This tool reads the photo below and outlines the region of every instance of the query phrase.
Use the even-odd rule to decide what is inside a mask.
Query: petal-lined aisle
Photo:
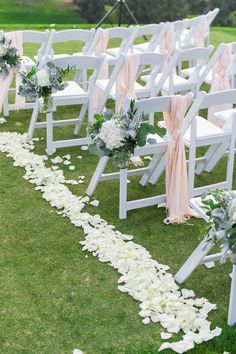
[[[170,348],[177,352],[182,353],[194,347],[194,345],[213,338],[222,332],[219,328],[210,331],[210,323],[207,319],[208,313],[217,307],[203,298],[197,299],[192,291],[184,289],[180,290],[172,275],[167,272],[168,266],[162,265],[152,259],[150,253],[143,247],[132,241],[132,236],[123,234],[116,230],[98,215],[92,215],[82,211],[88,201],[88,197],[78,197],[72,194],[65,185],[66,180],[61,170],[54,171],[46,167],[44,162],[48,156],[40,156],[33,153],[34,146],[32,141],[28,141],[27,136],[15,133],[2,132],[0,136],[0,151],[5,153],[14,160],[14,166],[24,168],[26,172],[24,178],[36,186],[35,190],[40,190],[44,199],[48,201],[50,205],[56,207],[63,216],[67,216],[74,225],[83,228],[85,235],[85,240],[81,242],[84,250],[91,252],[102,262],[107,262],[121,274],[118,287],[120,291],[127,292],[135,299],[139,301],[141,309],[140,316],[144,318],[143,322],[147,324],[151,321],[160,323],[168,333],[178,333],[181,329],[185,333],[182,340],[174,343],[164,343],[160,349]],[[164,335],[163,339],[169,337]]]

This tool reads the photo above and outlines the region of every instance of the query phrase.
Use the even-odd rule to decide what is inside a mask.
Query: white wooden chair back
[[[211,53],[214,47],[211,45],[206,48],[192,48],[184,50],[176,49],[169,63],[166,67],[164,71],[162,76],[156,85],[156,90],[158,95],[163,85],[169,77],[169,91],[171,95],[173,92],[173,77],[176,72],[177,68],[177,74],[181,72],[182,65],[187,62],[197,61],[197,65],[193,66],[193,70],[191,74],[187,80],[195,85],[195,93],[197,93],[199,89],[200,85],[199,77],[201,68],[206,64]]]
[[[71,55],[71,56],[59,58],[51,58],[51,56],[46,57],[46,62],[50,62],[54,63],[57,67],[64,69],[66,69],[68,66],[73,67],[76,72],[80,72],[82,70],[85,72],[90,71],[89,73],[90,75],[87,81],[83,81],[83,88],[84,90],[88,90],[89,86],[89,82],[91,85],[92,81],[94,86],[98,76],[104,57],[102,56],[98,57],[87,55]],[[92,75],[91,73],[92,70]]]
[[[191,121],[191,127],[189,152],[189,194],[190,198],[196,195],[200,195],[204,192],[215,189],[225,189],[232,190],[234,161],[234,153],[236,134],[236,112],[232,115],[231,127],[227,130],[218,128],[218,133],[213,135],[209,126],[209,133],[204,135],[204,140],[198,142],[197,137],[197,116],[199,111],[201,110],[220,105],[229,104],[236,104],[236,89],[230,90],[206,94],[205,92],[200,92],[193,104],[186,119],[184,129],[186,129],[189,125],[189,121]],[[211,146],[205,156],[205,158],[207,166],[210,162],[211,159],[214,167],[227,151],[228,156],[227,160],[226,181],[214,183],[196,188],[194,186],[196,168],[196,146]]]
[[[210,11],[205,15],[209,26],[210,28],[210,26],[219,12],[220,10],[219,8],[215,8],[215,9]]]
[[[136,80],[138,79],[143,69],[143,67],[148,66],[151,68],[151,74],[147,82],[144,87],[150,91],[150,96],[155,95],[154,81],[159,71],[162,64],[163,64],[166,57],[167,53],[139,53],[139,68],[137,73]],[[112,72],[107,86],[103,94],[103,98],[98,109],[99,113],[103,109],[111,91],[116,81],[122,66],[124,62],[126,57],[130,55],[123,54],[122,52],[117,59],[116,63]]]
[[[202,15],[197,17],[196,17],[189,20],[187,28],[184,31],[182,35],[182,38],[180,38],[180,48],[183,49],[191,48],[195,46],[195,37],[196,29],[199,23],[204,19],[204,15]]]
[[[108,28],[109,38],[109,43],[110,41],[111,40],[116,39],[121,41],[117,55],[121,53],[127,53],[129,49],[132,42],[132,35],[134,27],[132,26],[131,26],[127,28],[125,27],[120,27]],[[91,46],[89,50],[89,54],[93,54],[98,41],[102,33],[102,29],[98,28],[94,36]],[[109,48],[109,44],[108,42],[108,46]]]
[[[78,42],[82,42],[83,44],[82,54],[88,54],[89,50],[95,30],[93,29],[89,30],[79,29],[71,29],[59,31],[57,31],[53,29],[50,34],[46,51],[46,55],[54,56],[53,44],[57,43],[61,43],[69,41]]]
[[[28,30],[24,30],[22,31],[18,31],[22,33],[22,41],[24,46],[24,43],[37,44],[39,45],[39,48],[36,54],[38,62],[40,62],[42,58],[45,54],[47,44],[49,35],[49,30],[42,31]]]
[[[174,26],[175,34],[176,48],[179,47],[180,39],[181,41],[181,36],[183,32],[187,27],[189,23],[189,19],[182,19],[184,20],[179,20],[172,22],[173,26]]]
[[[133,45],[133,48],[137,49],[143,52],[153,52],[159,43],[159,37],[161,37],[162,38],[165,27],[166,27],[164,23],[159,23],[161,24],[152,24],[141,26],[135,26],[134,28],[132,41]],[[135,45],[135,41],[141,37],[151,37],[146,43]]]

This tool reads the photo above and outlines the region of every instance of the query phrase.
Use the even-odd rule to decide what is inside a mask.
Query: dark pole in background
[[[116,2],[109,12],[108,13],[104,15],[104,16],[99,22],[96,27],[96,29],[100,27],[106,20],[109,20],[109,17],[115,9],[119,7],[119,14],[118,25],[121,26],[122,22],[122,12],[123,8],[126,10],[133,21],[134,23],[138,25],[139,23],[138,21],[131,10],[130,9],[126,1],[127,0],[116,0]],[[146,38],[145,38],[146,40],[148,39]]]

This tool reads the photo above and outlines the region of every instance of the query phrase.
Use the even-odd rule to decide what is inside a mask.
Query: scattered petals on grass
[[[75,170],[75,166],[74,165],[70,165],[69,168],[70,171],[74,171]]]
[[[105,262],[118,271],[121,275],[118,281],[118,290],[126,292],[136,300],[140,302],[140,310],[139,315],[143,318],[143,322],[147,324],[151,322],[158,323],[169,333],[183,333],[182,340],[172,343],[166,342],[162,344],[159,350],[170,348],[178,353],[183,353],[193,348],[197,344],[207,341],[221,334],[221,328],[210,329],[211,323],[207,319],[208,313],[216,308],[216,305],[210,304],[206,298],[196,298],[193,291],[185,289],[181,290],[171,274],[167,272],[170,267],[160,264],[154,260],[146,249],[132,241],[133,236],[124,234],[116,230],[114,226],[109,224],[97,214],[93,215],[82,211],[89,201],[89,197],[76,196],[72,194],[65,184],[67,182],[62,171],[46,167],[45,162],[48,158],[47,156],[34,154],[34,148],[33,141],[28,140],[27,134],[22,135],[17,133],[4,132],[0,134],[0,152],[6,153],[8,157],[12,157],[14,167],[21,167],[25,169],[24,179],[35,185],[35,190],[41,191],[43,198],[48,201],[51,206],[57,208],[57,213],[64,217],[68,217],[72,224],[83,229],[86,238],[81,243],[83,251],[91,252],[101,262]]]

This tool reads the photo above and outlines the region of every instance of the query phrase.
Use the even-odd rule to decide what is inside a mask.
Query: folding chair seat
[[[92,122],[94,111],[94,93],[95,83],[103,61],[103,57],[85,56],[87,55],[79,56],[74,55],[63,58],[57,58],[55,59],[47,58],[47,61],[53,62],[58,67],[65,69],[69,66],[73,66],[77,72],[83,70],[87,72],[92,71],[92,75],[88,77],[88,81],[81,86],[78,81],[67,81],[68,84],[63,91],[59,91],[51,94],[52,100],[52,112],[46,114],[46,122],[37,122],[39,111],[39,101],[37,100],[35,104],[28,132],[29,137],[32,138],[35,128],[42,128],[46,127],[47,131],[47,152],[50,156],[54,151],[58,147],[75,146],[89,143],[89,137],[54,141],[53,138],[53,128],[57,126],[74,125],[78,125],[78,134],[85,117],[87,110],[88,112],[88,120]],[[53,114],[59,106],[66,106],[69,105],[82,105],[80,112],[79,117],[74,119],[53,120]]]

